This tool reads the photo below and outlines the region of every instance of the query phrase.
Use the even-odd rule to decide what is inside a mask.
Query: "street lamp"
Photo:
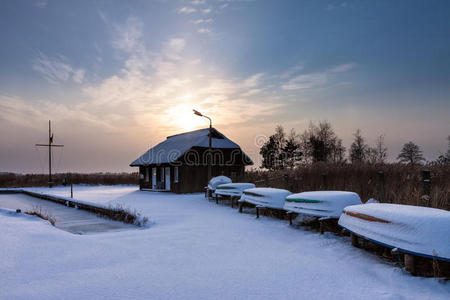
[[[194,109],[193,110],[194,114],[198,116],[203,117],[208,119],[210,123],[209,130],[209,153],[207,170],[208,174],[208,181],[211,179],[212,175],[212,164],[211,160],[212,146],[212,122],[211,118],[205,115]]]

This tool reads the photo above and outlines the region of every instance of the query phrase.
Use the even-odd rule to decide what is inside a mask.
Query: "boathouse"
[[[202,192],[208,181],[208,161],[211,161],[212,169],[212,176],[224,175],[230,177],[234,180],[241,178],[244,174],[245,166],[254,164],[250,158],[241,150],[240,146],[230,140],[214,128],[211,129],[211,152],[208,151],[209,147],[209,137],[210,129],[207,128],[170,136],[164,141],[156,145],[129,165],[133,167],[139,167],[139,182],[141,190],[168,191],[179,193]]]

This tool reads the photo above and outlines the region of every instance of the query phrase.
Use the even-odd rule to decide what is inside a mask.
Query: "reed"
[[[316,163],[291,169],[276,171],[270,171],[254,170],[248,171],[243,179],[247,182],[253,182],[258,186],[267,186],[287,189],[293,192],[298,192],[320,190],[337,190],[352,191],[359,194],[363,203],[371,198],[382,199],[378,186],[378,172],[383,172],[385,179],[384,191],[385,189],[384,202],[422,206],[428,205],[423,196],[422,170],[426,169],[431,171],[431,188],[430,195],[431,207],[450,210],[450,165],[435,165],[417,166],[398,164],[372,165],[368,164],[336,164]],[[325,174],[326,178],[324,187],[323,175]]]

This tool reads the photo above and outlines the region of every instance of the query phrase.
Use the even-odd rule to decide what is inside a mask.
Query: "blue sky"
[[[257,157],[256,137],[271,134],[277,123],[302,133],[310,121],[329,120],[346,146],[350,145],[353,132],[359,127],[370,144],[381,134],[385,134],[391,160],[395,158],[404,143],[411,140],[419,144],[429,160],[446,151],[446,138],[450,133],[449,113],[450,109],[450,2],[444,1],[127,1],[0,1],[0,132],[3,138],[0,153],[1,171],[44,172],[45,151],[33,149],[34,142],[44,142],[47,119],[53,119],[56,140],[67,144],[57,170],[92,171],[129,171],[128,164],[150,146],[171,134],[206,126],[206,121],[191,114],[191,109],[196,108],[212,116],[216,127],[242,146],[253,158]]]

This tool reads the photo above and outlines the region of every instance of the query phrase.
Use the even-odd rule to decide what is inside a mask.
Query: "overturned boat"
[[[290,191],[282,189],[270,188],[252,188],[244,191],[241,198],[238,202],[245,203],[249,203],[254,205],[258,207],[277,209],[281,210],[284,206],[286,197],[292,193]]]
[[[252,183],[228,183],[224,184],[220,184],[220,185],[216,187],[215,192],[216,195],[220,196],[237,197],[241,197],[244,191],[245,190],[255,188],[255,185]]]
[[[415,256],[419,256],[447,262],[450,262],[450,212],[445,210],[416,206],[380,203],[349,206],[344,209],[339,221],[339,225],[349,231],[355,239],[361,237],[372,242],[405,254],[405,265],[408,267],[406,263],[406,257]]]
[[[339,218],[344,208],[350,205],[362,204],[359,195],[353,192],[339,191],[313,191],[309,192],[305,192],[293,194],[286,197],[284,208],[288,212],[306,215],[314,217],[329,218]]]
[[[206,189],[205,193],[205,197],[209,198],[211,197],[215,197],[215,191],[218,185],[225,184],[233,182],[232,181],[229,177],[221,175],[222,176],[218,176],[211,178]]]

